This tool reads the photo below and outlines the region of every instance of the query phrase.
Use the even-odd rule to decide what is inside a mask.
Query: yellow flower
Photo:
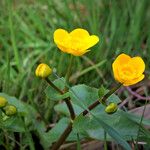
[[[120,54],[113,63],[112,65],[113,69],[114,77],[117,81],[121,83],[125,86],[127,86],[135,84],[142,80],[144,78],[144,74],[143,73],[145,69],[145,64],[141,57],[135,57],[131,58],[131,57],[125,54]]]
[[[45,78],[49,76],[52,72],[52,70],[47,64],[41,63],[41,65],[40,63],[36,69],[35,73],[37,77]]]
[[[5,114],[9,116],[13,115],[17,113],[17,108],[15,106],[11,105],[7,105],[4,109],[5,110]]]
[[[117,104],[113,103],[111,103],[105,108],[105,112],[109,114],[111,114],[117,111]]]
[[[74,29],[72,32],[68,33],[66,30],[62,29],[57,29],[54,33],[54,41],[59,49],[64,52],[67,53],[71,54],[75,56],[80,56],[84,54],[89,51],[88,49],[93,46],[99,41],[99,37],[95,35],[89,35],[88,31],[85,30],[80,28],[76,28],[78,29]]]
[[[8,102],[4,97],[0,96],[0,108],[4,107],[4,105],[5,107]]]

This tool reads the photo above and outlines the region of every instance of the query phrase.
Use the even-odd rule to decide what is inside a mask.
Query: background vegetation
[[[140,55],[144,60],[146,64],[146,87],[149,82],[150,58],[150,12],[150,0],[122,0],[118,1],[112,0],[20,0],[1,0],[0,3],[0,70],[1,73],[0,78],[0,91],[16,97],[20,100],[30,104],[42,114],[44,115],[46,121],[51,122],[56,122],[53,120],[57,120],[57,116],[52,114],[53,108],[53,102],[47,107],[47,100],[45,104],[45,96],[44,91],[46,87],[43,81],[36,78],[34,72],[36,67],[41,61],[50,64],[51,66],[60,77],[66,74],[68,62],[68,55],[61,53],[56,47],[53,41],[53,32],[58,28],[63,28],[70,31],[76,28],[81,27],[87,29],[90,33],[98,35],[100,38],[99,44],[92,48],[91,52],[82,57],[76,57],[73,66],[73,73],[70,79],[71,84],[84,83],[90,86],[98,87],[102,84],[107,87],[111,87],[114,82],[111,69],[111,64],[113,60],[118,54],[123,52],[132,55]],[[56,78],[54,75],[52,78]]]

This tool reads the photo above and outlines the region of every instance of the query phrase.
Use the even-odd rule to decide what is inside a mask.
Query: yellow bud
[[[35,73],[37,77],[45,78],[49,76],[52,72],[52,70],[47,64],[41,63],[41,65],[40,63],[36,69]]]
[[[105,109],[105,112],[109,114],[111,114],[115,112],[116,112],[116,111],[118,107],[117,108],[117,104],[113,103],[110,103]]]
[[[4,109],[5,110],[5,114],[9,116],[13,115],[17,113],[17,108],[15,106],[11,105],[7,105]]]
[[[8,102],[9,101],[5,100],[7,99],[1,96],[0,97],[0,108],[4,107],[4,105],[5,107]]]

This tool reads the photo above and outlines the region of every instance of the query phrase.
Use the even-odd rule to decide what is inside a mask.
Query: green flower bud
[[[116,112],[118,107],[117,108],[117,104],[113,103],[111,103],[105,108],[105,112],[109,114],[115,113]]]
[[[17,112],[17,108],[15,106],[11,105],[7,105],[4,109],[6,115],[10,116],[16,114]]]
[[[7,99],[1,96],[0,97],[0,108],[4,107],[4,105],[5,107],[8,102]]]

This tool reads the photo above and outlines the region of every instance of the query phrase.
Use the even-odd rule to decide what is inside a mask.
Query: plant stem
[[[105,95],[100,99],[96,101],[88,107],[88,110],[85,110],[84,110],[82,114],[85,115],[89,112],[87,111],[90,110],[91,110],[101,103],[105,103],[109,96],[110,96],[117,90],[121,87],[121,84],[118,84],[116,87],[111,90]]]
[[[132,90],[130,87],[126,87],[126,88],[130,94],[131,94],[141,100],[150,100],[150,96],[145,96],[147,97],[142,96],[139,94],[133,91]]]
[[[63,143],[68,136],[72,130],[72,124],[71,121],[63,133],[60,137],[58,141],[52,146],[51,150],[58,150],[59,148]]]
[[[69,96],[68,98],[62,99],[65,101],[70,113],[71,118],[73,121],[75,117],[75,113],[72,105],[70,101],[70,100]],[[52,82],[47,78],[45,78],[45,79],[50,86],[52,87],[58,92],[62,95],[65,93],[63,91],[53,84],[53,82]]]
[[[46,82],[58,92],[61,94],[64,94],[64,92],[56,86],[52,83],[54,82],[52,82],[47,78],[45,78]]]
[[[100,99],[95,102],[88,107],[88,110],[84,110],[81,114],[83,114],[84,117],[87,113],[88,115],[89,110],[91,110],[95,108],[96,106],[100,104],[100,102],[106,102],[106,101],[108,98],[110,96],[117,90],[121,87],[121,84],[118,84],[116,87],[111,90],[105,95]],[[69,135],[72,130],[72,124],[71,121],[67,127],[58,140],[52,147],[51,150],[58,150],[59,148],[64,142]]]
[[[104,133],[104,150],[107,150],[107,134],[105,130]]]
[[[72,105],[69,97],[64,99],[63,99],[66,103],[70,113],[71,119],[74,120],[75,118],[75,113]]]
[[[69,76],[70,78],[71,71],[73,60],[73,55],[71,55],[69,64],[66,75],[65,79],[66,77],[66,82],[70,81],[69,80]]]

